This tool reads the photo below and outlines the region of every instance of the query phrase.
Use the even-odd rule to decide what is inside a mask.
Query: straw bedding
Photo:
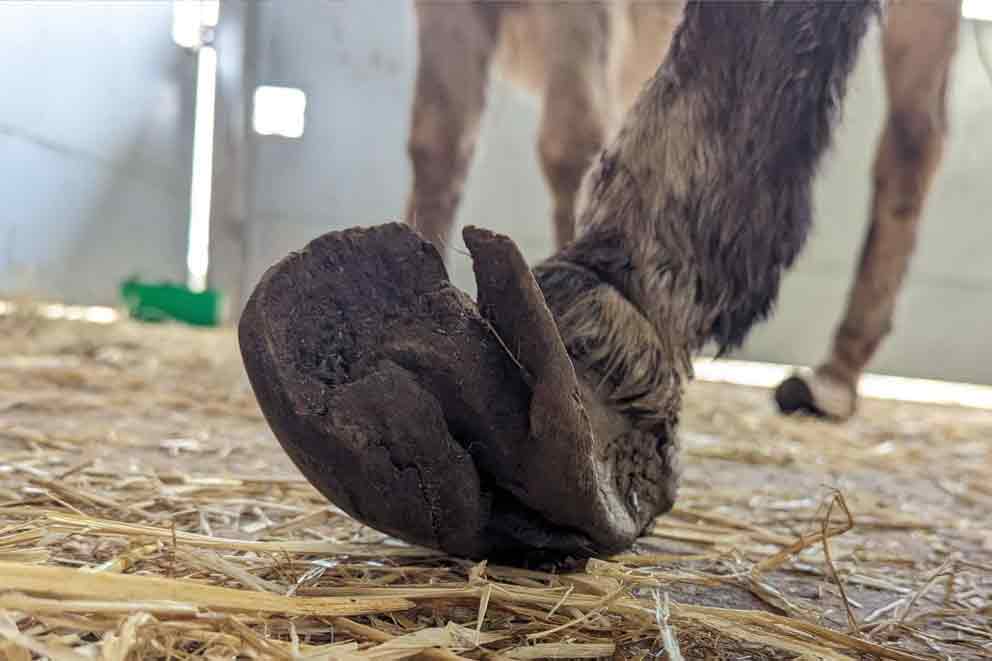
[[[317,659],[484,658],[850,659],[991,658],[992,643],[992,412],[866,401],[859,416],[846,426],[776,417],[767,390],[701,383],[691,386],[683,419],[685,478],[678,505],[628,554],[563,565],[522,568],[470,563],[401,544],[348,519],[303,481],[271,437],[244,378],[233,333],[120,322],[107,325],[43,319],[25,305],[0,319],[0,658],[104,659],[229,658]]]

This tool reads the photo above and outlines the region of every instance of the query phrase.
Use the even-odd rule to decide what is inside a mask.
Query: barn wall
[[[192,128],[194,59],[172,43],[170,2],[89,2],[55,3],[0,2],[0,174],[0,294],[28,294],[84,303],[114,303],[119,281],[134,273],[148,278],[185,279],[185,249]]]
[[[6,103],[0,105],[0,194],[6,202],[0,218],[0,293],[28,293],[87,303],[113,302],[118,282],[128,275],[183,279],[195,60],[170,42],[170,3],[91,2],[43,4],[0,3],[0,48],[7,64],[0,73]],[[249,288],[270,263],[325,230],[400,218],[409,181],[405,145],[416,56],[414,16],[408,0],[349,1],[297,0],[292,3],[259,2],[246,67],[257,83],[301,86],[308,94],[307,132],[300,141],[249,134],[245,151],[244,266],[239,279]],[[875,371],[992,383],[992,355],[983,332],[992,320],[992,274],[983,258],[992,241],[988,212],[992,191],[986,180],[992,167],[992,81],[979,61],[973,22],[965,22],[951,90],[951,140],[924,221],[920,250],[899,308],[895,331],[872,366]],[[868,201],[870,160],[884,111],[876,34],[871,36],[856,74],[840,135],[816,187],[817,228],[805,255],[786,281],[776,319],[758,329],[737,357],[806,364],[822,358],[843,304],[863,230]],[[531,261],[550,252],[549,201],[535,156],[538,102],[496,78],[459,220],[493,227],[514,235]],[[457,244],[452,272],[457,284],[474,292],[469,263]],[[992,49],[992,26],[983,25],[987,48]]]

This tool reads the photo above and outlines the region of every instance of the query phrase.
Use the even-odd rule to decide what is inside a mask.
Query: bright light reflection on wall
[[[91,306],[69,305],[54,303],[28,304],[5,301],[0,301],[0,317],[20,313],[34,314],[49,319],[57,320],[84,321],[94,323],[112,323],[120,319],[120,314],[114,308],[103,306]]]
[[[299,138],[303,135],[305,122],[306,94],[298,88],[271,86],[259,86],[254,92],[253,115],[253,127],[255,132],[264,135],[275,135],[290,138]]]
[[[964,18],[975,20],[992,21],[992,0],[963,0],[961,11]]]
[[[992,409],[992,387],[979,385],[868,374],[864,374],[859,385],[859,393],[864,397],[901,401],[955,405],[983,409]],[[704,381],[721,382],[755,387],[774,388],[796,370],[793,366],[777,364],[707,358],[695,360],[694,367],[696,378]]]

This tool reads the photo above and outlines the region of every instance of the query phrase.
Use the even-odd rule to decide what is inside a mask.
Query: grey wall
[[[88,303],[114,303],[119,281],[133,273],[149,278],[184,279],[195,61],[171,41],[171,2],[80,2],[41,3],[0,2],[0,91],[0,201],[0,295],[25,294]]]

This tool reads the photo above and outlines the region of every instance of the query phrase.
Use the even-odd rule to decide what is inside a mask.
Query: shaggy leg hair
[[[826,149],[869,17],[879,10],[879,2],[689,2],[667,59],[637,100],[616,140],[604,151],[584,182],[585,206],[579,219],[580,235],[574,243],[534,269],[573,361],[611,405],[636,421],[635,427],[656,438],[662,463],[669,467],[675,454],[674,435],[683,382],[691,373],[690,355],[712,339],[724,350],[740,345],[754,323],[769,315],[783,272],[791,266],[803,246],[811,221],[811,185],[816,167]],[[670,506],[673,494],[667,488],[655,504],[661,510]]]
[[[538,550],[585,554],[614,552],[628,545],[675,501],[677,479],[675,429],[691,353],[712,339],[725,349],[741,342],[753,324],[768,314],[782,275],[802,246],[810,220],[810,184],[869,20],[879,1],[691,1],[665,62],[628,114],[622,130],[588,176],[579,238],[531,273],[511,240],[483,230],[465,230],[479,285],[478,305],[451,286],[438,251],[401,224],[329,233],[271,268],[252,295],[238,330],[246,368],[270,427],[304,474],[329,498],[359,520],[408,540],[466,556]]]

